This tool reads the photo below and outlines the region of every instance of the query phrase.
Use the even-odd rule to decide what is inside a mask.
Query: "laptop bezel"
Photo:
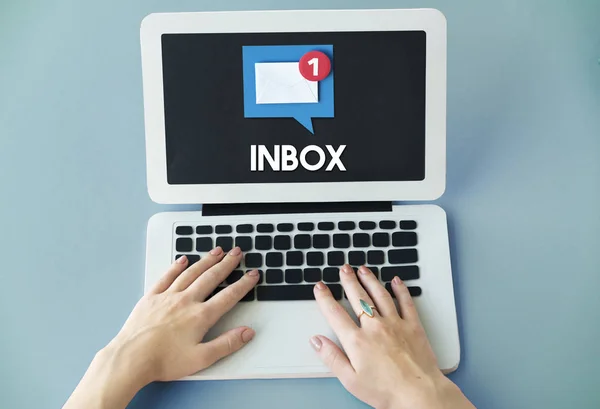
[[[381,9],[377,10],[307,10],[156,13],[146,16],[141,23],[140,34],[142,61],[144,112],[147,164],[147,186],[150,197],[154,202],[168,204],[327,202],[436,200],[444,193],[446,181],[446,66],[447,55],[446,20],[443,14],[435,9]],[[425,180],[419,181],[272,183],[170,185],[167,181],[161,35],[169,33],[334,32],[344,31],[417,31],[426,31],[426,99]]]

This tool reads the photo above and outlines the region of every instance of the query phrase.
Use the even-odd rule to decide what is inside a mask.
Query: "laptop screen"
[[[162,42],[167,178],[170,185],[319,182],[421,181],[425,178],[425,103],[426,34],[422,31],[388,31],[381,32],[257,33],[197,34],[162,34]]]

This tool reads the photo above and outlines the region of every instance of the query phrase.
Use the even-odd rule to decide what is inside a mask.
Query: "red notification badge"
[[[320,81],[326,78],[329,74],[331,70],[331,62],[329,58],[325,53],[318,51],[310,51],[302,56],[299,62],[299,69],[301,74],[306,80],[313,81]]]

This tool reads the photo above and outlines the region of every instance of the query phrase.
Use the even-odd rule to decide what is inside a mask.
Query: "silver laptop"
[[[449,372],[458,367],[460,352],[445,212],[436,205],[393,204],[398,201],[432,201],[441,196],[445,188],[446,150],[446,20],[437,9],[406,10],[345,10],[224,12],[150,14],[141,23],[141,40],[147,157],[147,180],[150,197],[159,204],[202,204],[202,211],[165,212],[154,215],[148,222],[145,285],[148,290],[178,256],[185,255],[194,263],[217,244],[227,250],[239,244],[245,254],[242,263],[215,292],[234,282],[249,269],[260,269],[262,281],[209,333],[207,340],[235,326],[250,325],[257,335],[247,347],[209,369],[184,379],[230,379],[332,376],[310,347],[308,338],[318,333],[337,339],[318,310],[311,291],[317,281],[325,282],[339,301],[352,313],[339,281],[339,267],[345,263],[370,266],[386,287],[396,275],[408,284],[442,370]]]

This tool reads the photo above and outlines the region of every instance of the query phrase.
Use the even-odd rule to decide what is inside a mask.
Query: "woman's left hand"
[[[202,370],[240,349],[254,337],[254,331],[248,327],[237,327],[208,342],[201,342],[208,331],[222,316],[236,305],[258,282],[259,274],[257,270],[250,271],[237,281],[208,299],[216,288],[226,279],[241,261],[242,253],[238,246],[226,254],[218,247],[188,268],[188,260],[183,256],[173,264],[162,278],[137,304],[119,333],[95,358],[83,379],[64,408],[109,408],[124,407],[142,387],[154,381],[167,381],[179,379]]]
[[[242,253],[238,246],[226,254],[218,247],[187,269],[187,261],[184,256],[176,261],[154,288],[139,301],[118,335],[108,347],[117,350],[128,350],[127,355],[138,361],[134,365],[141,366],[148,382],[176,380],[204,369],[241,348],[254,337],[254,332],[251,328],[241,327],[233,329],[206,343],[201,342],[208,331],[221,317],[238,303],[257,283],[259,276],[257,270],[251,271],[234,283],[207,300],[216,287],[227,278],[241,261]]]

